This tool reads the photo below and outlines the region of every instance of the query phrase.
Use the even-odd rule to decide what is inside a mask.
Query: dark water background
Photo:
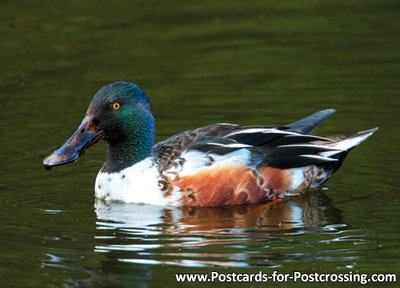
[[[400,2],[393,1],[130,1],[1,1],[0,6],[0,199],[0,287],[178,287],[173,273],[190,272],[204,273],[213,271],[243,273],[272,272],[289,273],[295,271],[329,273],[396,273],[400,277],[399,115],[400,107]],[[317,134],[325,136],[380,127],[376,134],[350,153],[344,165],[326,185],[327,190],[311,192],[301,197],[291,198],[273,206],[256,205],[230,208],[170,209],[130,204],[114,204],[108,207],[94,200],[94,181],[105,155],[105,143],[93,147],[76,163],[48,171],[42,168],[42,158],[68,138],[80,122],[94,93],[102,86],[118,80],[132,81],[140,85],[151,99],[157,127],[157,141],[180,131],[216,122],[230,122],[244,125],[289,123],[321,109],[334,108],[339,111],[316,130]],[[267,284],[213,283],[217,286],[250,287],[267,287]],[[307,287],[332,287],[334,283],[308,283]],[[373,287],[396,287],[398,283],[388,283],[367,285]],[[290,281],[284,287],[301,286]],[[200,285],[185,283],[182,288]]]

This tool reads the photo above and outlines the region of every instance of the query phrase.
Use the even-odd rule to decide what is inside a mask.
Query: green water
[[[0,142],[2,146],[0,153],[0,286],[5,287],[250,287],[341,287],[340,283],[239,283],[177,284],[174,273],[244,273],[271,272],[290,273],[294,271],[328,273],[396,273],[400,277],[399,115],[400,107],[400,6],[398,1],[311,1],[113,1],[1,1],[0,6]],[[133,81],[143,88],[151,100],[156,121],[158,141],[186,129],[217,122],[230,122],[245,125],[290,123],[320,109],[333,108],[337,110],[315,133],[325,136],[380,127],[376,134],[350,153],[343,166],[326,185],[326,190],[310,192],[302,197],[292,198],[269,208],[257,205],[231,208],[175,209],[115,203],[109,206],[94,201],[94,180],[105,156],[105,143],[96,144],[76,163],[47,171],[42,168],[42,158],[56,148],[72,134],[81,120],[94,93],[103,85],[118,80]],[[370,284],[370,287],[397,287],[398,283]]]

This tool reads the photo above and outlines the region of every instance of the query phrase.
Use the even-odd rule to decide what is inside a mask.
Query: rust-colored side
[[[288,190],[292,183],[292,179],[290,171],[286,169],[285,170],[276,168],[266,167],[260,173],[261,176],[264,181],[264,186],[263,184],[264,189],[269,190],[270,190],[270,194],[271,193],[278,195]]]
[[[216,169],[212,167],[202,170],[196,174],[179,178],[175,180],[173,184],[179,187],[182,192],[182,205],[187,206],[211,206],[234,205],[260,202],[274,199],[281,193],[285,191],[290,186],[291,182],[290,172],[286,170],[282,170],[268,167],[259,172],[248,166],[243,165],[241,166],[233,166],[223,167]]]

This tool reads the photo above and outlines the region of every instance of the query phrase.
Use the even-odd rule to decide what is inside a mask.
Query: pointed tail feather
[[[374,133],[378,128],[378,127],[372,129],[359,132],[351,134],[343,135],[331,136],[327,138],[336,142],[330,145],[334,148],[342,151],[338,153],[324,155],[324,153],[331,153],[329,152],[322,152],[321,155],[332,158],[338,159],[338,162],[332,162],[322,165],[321,166],[326,173],[325,179],[319,184],[321,184],[328,180],[340,167],[348,153],[354,148],[364,141]]]
[[[332,144],[331,144],[333,148],[349,151],[364,141],[375,132],[378,128],[378,127],[371,129],[351,134],[341,135],[331,136],[327,138],[336,142]]]

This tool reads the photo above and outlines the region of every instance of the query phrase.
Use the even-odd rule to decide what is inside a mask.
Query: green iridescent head
[[[77,130],[67,142],[44,160],[45,167],[49,169],[53,166],[66,164],[77,160],[84,150],[98,141],[103,138],[108,144],[108,148],[106,160],[102,170],[105,172],[115,172],[134,164],[142,160],[151,154],[155,132],[154,119],[151,113],[151,107],[150,102],[143,91],[136,84],[120,81],[105,86],[98,91],[92,100],[81,124]]]

